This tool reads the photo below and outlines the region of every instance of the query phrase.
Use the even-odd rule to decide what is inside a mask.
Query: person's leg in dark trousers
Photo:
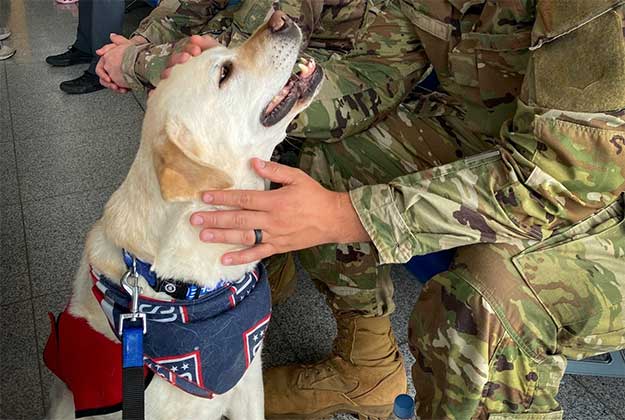
[[[45,61],[52,66],[63,67],[79,64],[89,63],[92,61],[95,54],[91,47],[92,41],[91,31],[92,21],[93,0],[84,0],[78,5],[79,11],[79,19],[77,31],[76,40],[72,46],[66,51],[59,54],[48,56]]]
[[[96,54],[92,49],[92,36],[91,32],[93,12],[93,6],[94,0],[83,0],[78,3],[79,13],[79,17],[77,30],[76,41],[72,46],[84,54],[93,56]]]
[[[111,42],[110,35],[112,33],[122,34],[123,21],[125,10],[125,2],[121,0],[81,0],[81,5],[83,2],[90,3],[91,14],[90,21],[90,46],[94,58],[87,71],[91,74],[95,75],[95,70],[99,57],[94,51]],[[79,34],[81,28],[79,24]]]
[[[78,94],[94,92],[103,88],[95,71],[99,57],[95,52],[100,48],[110,42],[110,33],[121,33],[125,8],[124,0],[81,0],[79,7],[79,22],[76,42],[73,47],[83,52],[89,53],[91,58],[89,68],[78,78],[61,83],[60,87],[65,93]]]

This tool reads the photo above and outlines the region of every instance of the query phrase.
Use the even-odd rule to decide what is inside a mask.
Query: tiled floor
[[[44,416],[50,375],[41,362],[41,352],[49,330],[46,312],[61,310],[67,301],[70,284],[82,247],[84,233],[100,214],[103,204],[124,177],[138,144],[143,100],[141,96],[119,95],[105,91],[83,96],[68,96],[59,91],[58,82],[80,75],[82,67],[51,68],[42,61],[46,55],[63,51],[73,41],[77,19],[76,7],[59,6],[52,0],[0,0],[0,25],[10,25],[14,35],[7,42],[19,50],[14,58],[0,63],[0,265],[0,317],[2,324],[0,363],[1,419],[38,419]],[[274,319],[264,358],[267,365],[289,362],[317,360],[329,350],[335,327],[323,300],[304,273],[300,273],[296,295],[288,302],[275,308]],[[569,419],[625,419],[625,380],[566,376],[561,388],[560,399]],[[398,310],[392,318],[408,365],[413,362],[406,345],[406,320],[419,292],[418,283],[399,266],[395,270]],[[128,28],[136,24],[140,10],[129,16]],[[352,418],[340,415],[336,419]]]

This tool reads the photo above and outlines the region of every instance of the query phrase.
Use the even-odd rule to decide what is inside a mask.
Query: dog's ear
[[[201,192],[206,190],[231,188],[232,184],[231,178],[224,172],[210,165],[204,163],[199,159],[198,146],[191,133],[185,126],[174,121],[170,121],[165,125],[166,141],[156,146],[154,154],[155,167],[160,186],[161,194],[165,201],[186,201],[199,200]]]

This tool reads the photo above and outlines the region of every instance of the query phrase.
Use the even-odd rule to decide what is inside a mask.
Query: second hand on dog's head
[[[208,207],[199,199],[202,191],[214,189],[264,189],[264,183],[248,165],[252,156],[268,160],[275,146],[284,139],[287,127],[294,118],[309,105],[318,91],[323,77],[322,69],[312,61],[298,60],[302,39],[301,31],[286,15],[278,12],[240,47],[230,49],[223,46],[214,47],[184,64],[174,67],[170,77],[162,81],[149,99],[143,126],[141,145],[128,177],[109,202],[104,215],[106,235],[119,247],[124,247],[143,259],[153,262],[153,268],[160,276],[206,282],[208,287],[222,279],[237,279],[256,264],[228,267],[221,266],[220,258],[225,252],[236,249],[235,245],[199,243],[196,230],[187,223],[191,213]],[[291,71],[297,65],[299,72],[295,74]]]

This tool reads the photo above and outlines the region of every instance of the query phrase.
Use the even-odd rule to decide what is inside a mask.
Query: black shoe
[[[48,56],[45,60],[47,63],[53,66],[63,67],[78,64],[91,63],[93,57],[89,54],[84,53],[74,47],[70,47],[66,52],[56,55]]]
[[[71,94],[82,94],[94,92],[105,88],[100,84],[98,76],[91,74],[85,71],[83,75],[75,79],[63,82],[60,85],[60,89],[64,92]]]

